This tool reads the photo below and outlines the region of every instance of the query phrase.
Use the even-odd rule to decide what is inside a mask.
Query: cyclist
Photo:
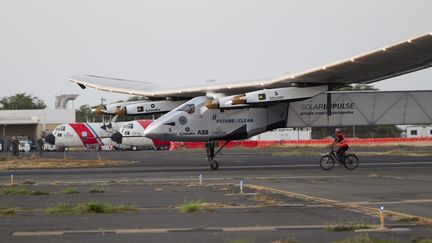
[[[336,153],[337,153],[340,158],[344,158],[346,157],[345,153],[349,148],[346,138],[342,132],[343,131],[339,128],[337,128],[336,131],[336,137],[334,141],[331,145],[332,146],[338,145],[339,148],[338,149]]]

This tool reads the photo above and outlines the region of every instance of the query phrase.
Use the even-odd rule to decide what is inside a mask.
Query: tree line
[[[17,94],[10,96],[1,98],[0,101],[0,109],[5,110],[14,110],[33,109],[44,109],[47,107],[44,101],[35,96],[29,95],[31,94],[21,93],[17,93]]]

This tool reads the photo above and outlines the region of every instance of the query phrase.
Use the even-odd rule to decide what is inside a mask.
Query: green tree
[[[366,84],[354,84],[352,85],[351,85],[338,89],[338,91],[360,91],[375,90],[379,90],[372,85]]]
[[[126,100],[129,101],[142,101],[147,99],[143,96],[131,96]],[[121,102],[123,101],[118,101]]]
[[[93,111],[92,113],[92,108],[88,105],[82,105],[77,109],[76,110],[76,122],[84,122],[96,120],[96,115]],[[99,118],[98,120],[100,120]]]
[[[28,94],[24,93],[18,93],[14,95],[2,98],[0,101],[0,103],[4,106],[0,109],[8,110],[21,109],[45,109],[46,105],[44,101],[35,96],[32,96]]]

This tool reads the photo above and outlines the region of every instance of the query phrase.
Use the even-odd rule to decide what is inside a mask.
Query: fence
[[[330,139],[313,139],[311,140],[291,140],[269,141],[251,141],[247,140],[243,141],[232,141],[226,145],[226,148],[261,148],[283,146],[322,146],[330,144],[334,140]],[[402,145],[417,144],[423,144],[432,143],[432,138],[370,138],[368,139],[347,139],[349,144],[354,145],[366,146],[371,145],[393,145],[398,144]],[[205,143],[201,142],[171,142],[171,151],[179,148],[188,149],[205,149]],[[225,142],[220,140],[219,144],[223,144]]]

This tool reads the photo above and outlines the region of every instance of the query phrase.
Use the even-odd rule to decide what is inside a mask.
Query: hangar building
[[[57,125],[64,123],[70,123],[75,122],[75,110],[66,108],[66,102],[75,99],[77,95],[63,95],[56,97],[56,109],[20,110],[0,110],[0,143],[7,145],[11,137],[16,136],[23,136],[36,140],[42,133],[52,131]]]

